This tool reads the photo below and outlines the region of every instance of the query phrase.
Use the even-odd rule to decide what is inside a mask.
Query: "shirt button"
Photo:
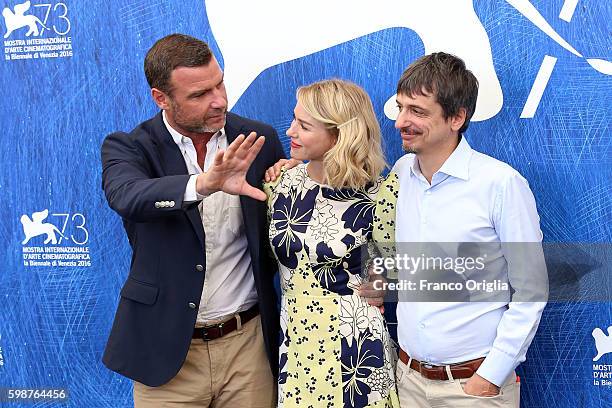
[[[196,269],[198,272],[202,272],[204,269],[203,265],[199,264],[197,266],[196,264]]]
[[[196,308],[196,304],[192,302],[189,302],[188,304],[189,308],[194,309]]]
[[[421,329],[424,329],[426,327],[425,323],[420,323],[420,325],[419,325]]]
[[[426,193],[427,195],[431,195],[431,190],[427,190]]]
[[[427,218],[422,218],[421,223],[423,224],[427,224]]]

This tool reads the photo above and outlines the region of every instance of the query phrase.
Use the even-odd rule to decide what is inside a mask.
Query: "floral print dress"
[[[279,264],[282,294],[279,390],[279,407],[399,407],[394,380],[394,352],[385,321],[378,308],[371,306],[357,294],[357,288],[365,277],[362,257],[372,236],[375,197],[381,186],[381,182],[364,190],[334,189],[316,182],[308,177],[305,164],[301,164],[281,175],[277,181],[263,185],[268,197],[270,244]]]

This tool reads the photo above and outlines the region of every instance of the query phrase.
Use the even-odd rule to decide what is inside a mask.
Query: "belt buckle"
[[[427,378],[424,374],[424,370],[422,369],[428,369],[426,370],[433,369],[438,366],[428,362],[419,361],[419,372],[423,378],[424,377]]]
[[[202,333],[202,337],[203,341],[208,341],[215,340],[208,337],[208,329],[213,328],[218,328],[219,332],[219,336],[217,337],[222,337],[224,334],[223,330],[224,322],[218,324],[204,327]]]
[[[432,369],[436,366],[428,362],[419,361],[420,368]]]
[[[224,335],[224,333],[223,328],[225,323],[223,322],[219,324],[218,323],[217,327],[219,331],[219,337],[223,337]]]

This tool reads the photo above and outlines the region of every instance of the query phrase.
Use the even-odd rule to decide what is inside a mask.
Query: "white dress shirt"
[[[164,123],[182,153],[189,173],[192,174],[186,187],[184,198],[185,202],[201,200],[199,207],[205,233],[206,273],[196,324],[200,326],[221,320],[237,312],[246,310],[258,302],[247,239],[245,234],[243,218],[239,196],[228,194],[220,191],[207,196],[199,195],[196,191],[196,178],[202,171],[198,164],[196,151],[191,139],[182,135],[169,125],[164,111],[163,116]],[[220,148],[224,150],[228,147],[226,132],[222,129],[211,137],[208,143],[204,165],[204,171],[208,170],[214,160],[215,155]]]
[[[487,243],[486,274],[485,279],[507,282],[515,290],[514,301],[519,293],[532,290],[530,302],[511,301],[509,289],[505,301],[497,297],[494,302],[399,302],[397,310],[399,344],[413,358],[436,365],[451,364],[487,356],[478,370],[478,375],[500,386],[524,358],[535,333],[544,307],[548,289],[545,264],[540,242],[542,238],[535,201],[527,182],[518,172],[506,164],[472,149],[463,136],[459,145],[443,165],[433,176],[430,184],[421,173],[415,155],[409,154],[399,159],[392,171],[398,174],[400,186],[396,212],[396,242],[455,243],[455,252],[461,243]],[[513,243],[533,243],[528,245],[529,260],[522,251],[509,251],[509,245]],[[399,270],[399,279],[410,279],[406,271]]]

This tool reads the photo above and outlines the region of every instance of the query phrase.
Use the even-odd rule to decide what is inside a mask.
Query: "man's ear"
[[[165,110],[169,109],[170,107],[170,97],[164,92],[156,88],[152,88],[151,90],[151,94],[154,101],[160,109]]]
[[[466,121],[466,117],[467,113],[465,108],[461,107],[455,115],[450,118],[451,124],[451,129],[458,132]]]

